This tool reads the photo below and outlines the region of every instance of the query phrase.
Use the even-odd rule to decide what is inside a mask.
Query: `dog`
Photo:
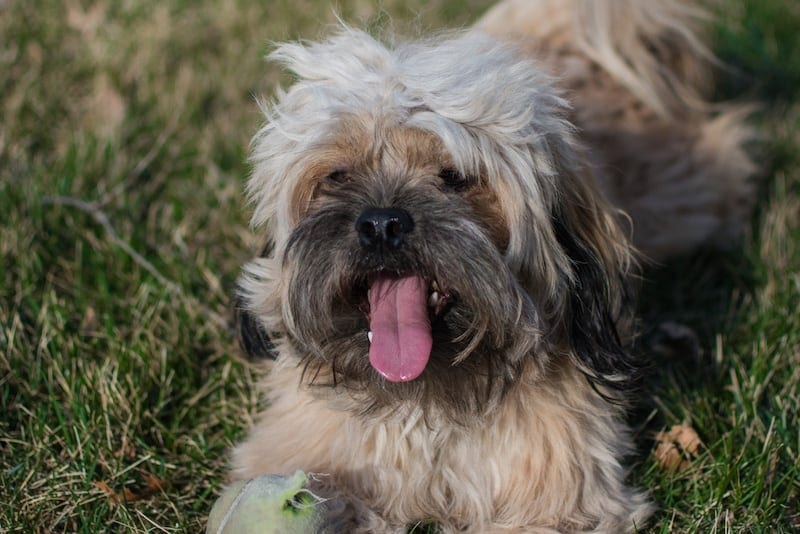
[[[703,42],[704,11],[679,0],[506,0],[490,9],[471,29],[389,44],[345,25],[324,41],[280,44],[271,56],[294,74],[297,80],[272,103],[261,103],[267,121],[253,138],[248,195],[253,207],[252,225],[264,232],[264,252],[244,266],[238,293],[238,320],[244,346],[250,353],[276,358],[263,384],[267,402],[249,436],[234,450],[232,476],[241,479],[268,473],[313,472],[322,495],[345,502],[351,532],[401,532],[421,521],[434,522],[442,532],[629,532],[643,526],[654,509],[645,493],[627,484],[625,460],[633,448],[624,410],[637,365],[625,345],[631,334],[631,281],[642,258],[657,260],[707,245],[726,245],[741,236],[752,207],[754,166],[745,149],[751,134],[744,107],[715,108],[707,102],[714,59]]]

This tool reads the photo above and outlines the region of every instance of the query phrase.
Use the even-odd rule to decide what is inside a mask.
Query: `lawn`
[[[350,22],[412,35],[433,28],[467,25],[488,7],[488,0],[337,0],[284,0],[106,1],[0,0],[0,499],[0,532],[199,532],[225,478],[227,450],[246,432],[260,398],[254,385],[259,370],[243,361],[227,322],[230,296],[240,265],[251,256],[259,239],[247,228],[248,210],[243,197],[248,142],[261,120],[253,96],[270,94],[285,76],[263,60],[271,41],[321,36],[340,15]],[[659,503],[652,532],[772,532],[800,530],[800,5],[794,0],[720,0],[720,20],[712,26],[714,49],[727,66],[721,73],[718,98],[759,102],[753,121],[764,135],[754,149],[764,174],[749,236],[727,253],[706,251],[647,270],[640,305],[643,336],[636,348],[650,364],[631,417],[639,443],[631,478]],[[656,432],[678,424],[696,429],[703,445],[676,471],[664,468],[655,457]],[[697,334],[699,350],[657,350],[659,330],[668,322],[688,326]]]

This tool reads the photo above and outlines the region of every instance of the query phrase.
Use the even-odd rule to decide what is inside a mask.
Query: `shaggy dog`
[[[636,369],[623,344],[629,333],[628,280],[635,266],[634,247],[655,259],[739,236],[751,205],[751,164],[742,147],[748,136],[741,109],[714,110],[705,101],[710,57],[699,35],[703,12],[676,0],[507,0],[491,9],[470,31],[388,45],[347,26],[325,42],[281,45],[271,56],[296,74],[296,82],[263,110],[268,122],[254,137],[248,194],[254,206],[253,225],[264,230],[265,252],[245,266],[240,284],[239,321],[245,346],[253,353],[277,356],[264,384],[268,403],[248,437],[232,454],[235,478],[301,470],[318,473],[316,491],[346,503],[348,531],[400,532],[419,521],[435,521],[443,532],[624,532],[643,525],[652,508],[644,494],[626,485],[623,460],[632,447],[624,416],[625,392]]]

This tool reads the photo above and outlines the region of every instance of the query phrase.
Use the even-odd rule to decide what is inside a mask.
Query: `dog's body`
[[[737,109],[712,118],[702,99],[704,49],[696,36],[696,12],[679,2],[626,0],[509,0],[495,7],[468,33],[388,48],[359,31],[346,29],[326,43],[282,46],[274,55],[298,74],[298,81],[267,114],[270,121],[255,138],[249,194],[255,204],[254,225],[267,227],[265,254],[247,265],[241,285],[242,315],[249,343],[270,337],[278,357],[265,383],[269,403],[248,439],[233,453],[236,478],[301,470],[322,474],[319,490],[347,501],[356,531],[399,532],[419,521],[434,520],[446,532],[630,531],[645,521],[651,509],[644,495],[626,486],[622,461],[631,446],[623,415],[625,383],[634,368],[619,338],[626,322],[626,281],[634,260],[628,234],[644,253],[657,258],[740,233],[749,209],[751,163],[741,148],[748,132]]]
[[[725,112],[712,116],[705,101],[712,87],[711,72],[712,57],[702,44],[700,25],[708,16],[685,2],[671,0],[666,2],[513,0],[499,4],[478,23],[478,28],[508,40],[542,63],[546,71],[557,77],[557,86],[565,88],[572,108],[570,119],[578,128],[578,136],[587,148],[600,188],[614,206],[622,209],[634,222],[632,232],[633,244],[649,258],[657,260],[687,252],[706,242],[725,247],[741,236],[752,205],[752,184],[747,180],[755,170],[742,146],[753,133],[742,121],[750,108],[729,106]]]

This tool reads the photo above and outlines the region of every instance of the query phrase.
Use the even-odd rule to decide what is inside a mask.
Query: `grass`
[[[9,1],[0,4],[0,414],[0,532],[198,532],[225,478],[226,450],[244,434],[258,401],[254,371],[239,360],[235,340],[224,324],[229,295],[239,268],[254,249],[242,196],[247,145],[260,120],[252,95],[269,94],[282,75],[262,60],[271,40],[318,36],[335,19],[329,1],[96,1]],[[800,129],[800,10],[793,0],[728,0],[716,29],[718,54],[731,66],[720,84],[720,97],[759,100],[764,185],[750,236],[736,251],[723,255],[704,252],[649,272],[642,303],[643,325],[656,325],[668,320],[691,325],[699,335],[703,353],[693,358],[652,357],[653,369],[632,422],[639,428],[639,456],[632,478],[650,491],[660,507],[652,532],[767,532],[800,530]],[[486,0],[384,0],[379,10],[372,1],[340,1],[337,8],[346,20],[384,26],[390,17],[404,30],[468,24],[487,7]],[[653,431],[682,423],[695,427],[704,445],[687,470],[671,474],[653,458]],[[133,260],[128,245],[148,263]]]

